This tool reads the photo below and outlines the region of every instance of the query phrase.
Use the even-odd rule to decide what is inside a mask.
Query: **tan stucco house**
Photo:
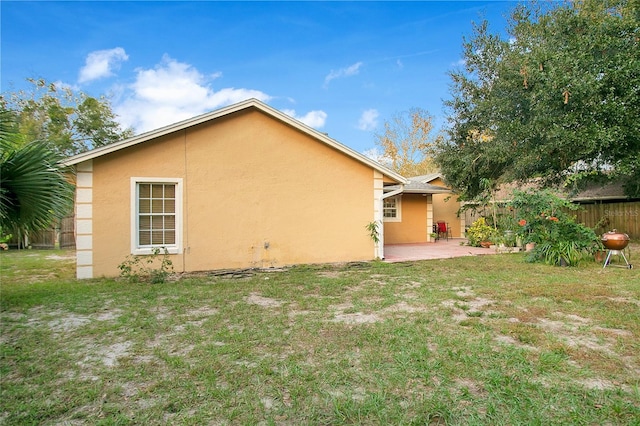
[[[465,229],[464,216],[460,217],[458,213],[460,204],[446,186],[440,173],[426,175],[408,178],[403,185],[386,185],[383,206],[385,244],[423,243],[432,241],[431,234],[434,225],[439,221],[445,222],[451,231],[451,238],[463,238]]]
[[[407,179],[287,115],[255,99],[251,99],[69,158],[65,164],[74,168],[76,179],[76,228],[77,278],[87,278],[119,275],[118,267],[128,255],[148,255],[157,247],[167,247],[176,271],[186,272],[233,268],[270,267],[294,264],[357,261],[384,257],[384,242],[412,242],[416,231],[427,242],[427,213],[442,189],[424,195],[412,193]],[[365,227],[373,221],[380,223],[380,242],[375,244]],[[394,197],[398,201],[394,212],[384,200]],[[397,225],[407,223],[407,230]]]

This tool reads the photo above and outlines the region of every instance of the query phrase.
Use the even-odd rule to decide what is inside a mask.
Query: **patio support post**
[[[431,234],[433,231],[433,195],[431,194],[427,194],[426,196],[427,208],[427,241],[430,242],[434,242],[434,241],[431,236]]]
[[[378,235],[379,241],[374,244],[374,258],[384,259],[384,232],[383,209],[383,200],[384,176],[376,170],[374,170],[373,189],[374,216],[373,219],[378,225]]]

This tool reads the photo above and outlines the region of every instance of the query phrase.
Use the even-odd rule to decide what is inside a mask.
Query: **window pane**
[[[175,185],[171,184],[172,185],[165,185],[165,190],[164,197],[167,198],[175,198]]]
[[[164,244],[170,245],[175,244],[176,244],[175,237],[175,232],[173,231],[166,231],[165,234],[165,240]]]
[[[175,213],[175,200],[171,199],[169,200],[165,200],[164,209],[164,213]]]
[[[156,200],[157,199],[153,199],[152,202],[152,213],[163,213],[164,211],[163,207],[164,203],[162,199]]]
[[[149,213],[151,212],[150,205],[150,200],[146,199],[140,199],[139,202],[139,213]]]
[[[142,214],[139,218],[139,224],[140,230],[150,230],[151,228],[151,217],[149,216],[142,216]]]
[[[150,184],[139,184],[139,196],[142,198],[149,198],[150,196]]]
[[[164,185],[162,184],[153,184],[152,187],[152,198],[163,198],[163,191]]]
[[[151,231],[151,244],[154,245],[163,245],[164,243],[163,237],[165,232],[161,231]]]
[[[169,230],[175,230],[175,216],[164,216],[164,229]]]
[[[151,244],[151,232],[145,231],[140,231],[139,234],[139,245],[142,246],[146,246]]]
[[[162,230],[164,226],[163,224],[163,220],[162,216],[154,216],[152,217],[151,218],[151,229],[154,230]]]

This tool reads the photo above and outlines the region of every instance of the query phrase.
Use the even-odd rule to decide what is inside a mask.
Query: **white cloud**
[[[378,123],[379,112],[375,109],[368,109],[363,112],[359,120],[357,128],[364,131],[369,131],[373,130],[377,127]]]
[[[78,81],[80,83],[84,83],[113,75],[113,70],[118,69],[121,63],[128,60],[129,58],[124,49],[120,47],[117,47],[113,49],[90,52],[86,59],[85,64],[80,70]]]
[[[210,81],[219,77],[222,73],[215,73],[206,77],[191,65],[177,61],[165,55],[160,63],[152,69],[139,69],[134,83],[125,88],[125,92],[121,95],[121,102],[114,106],[114,111],[119,115],[121,124],[126,127],[133,127],[137,133],[154,129],[205,113],[205,112],[251,98],[267,101],[272,97],[258,90],[239,88],[224,88],[216,91],[210,87]]]
[[[360,68],[363,64],[362,62],[358,62],[345,68],[342,68],[338,70],[332,70],[325,78],[324,87],[327,88],[331,80],[338,78],[346,77],[358,74]]]
[[[383,165],[387,166],[387,167],[391,165],[392,163],[391,159],[379,151],[377,147],[376,147],[369,149],[362,152],[363,155]]]
[[[311,111],[303,116],[297,116],[295,110],[286,109],[281,111],[292,117],[313,128],[318,129],[322,128],[325,124],[327,115],[324,111],[318,110]]]

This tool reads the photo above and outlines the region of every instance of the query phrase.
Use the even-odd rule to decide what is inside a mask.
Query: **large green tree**
[[[13,112],[18,126],[18,132],[23,135],[25,143],[37,140],[46,140],[56,152],[64,156],[70,156],[132,136],[132,129],[122,129],[118,122],[109,102],[106,98],[94,98],[82,92],[77,92],[69,88],[47,82],[42,79],[28,79],[31,89],[3,94],[0,98],[0,106]]]
[[[552,184],[583,181],[599,176],[623,179],[628,195],[640,196],[640,2],[636,0],[577,0],[564,3],[525,3],[513,8],[506,36],[492,33],[486,21],[474,26],[473,36],[463,42],[465,66],[450,73],[452,98],[446,102],[450,112],[449,139],[439,145],[436,160],[450,185],[466,199],[472,199],[503,182],[523,181],[538,178],[544,184]]]
[[[0,234],[16,232],[20,235],[27,235],[31,232],[49,227],[54,220],[70,212],[73,198],[73,188],[60,164],[61,156],[48,143],[41,141],[25,142],[24,135],[19,133],[15,117],[10,111],[0,109]]]

